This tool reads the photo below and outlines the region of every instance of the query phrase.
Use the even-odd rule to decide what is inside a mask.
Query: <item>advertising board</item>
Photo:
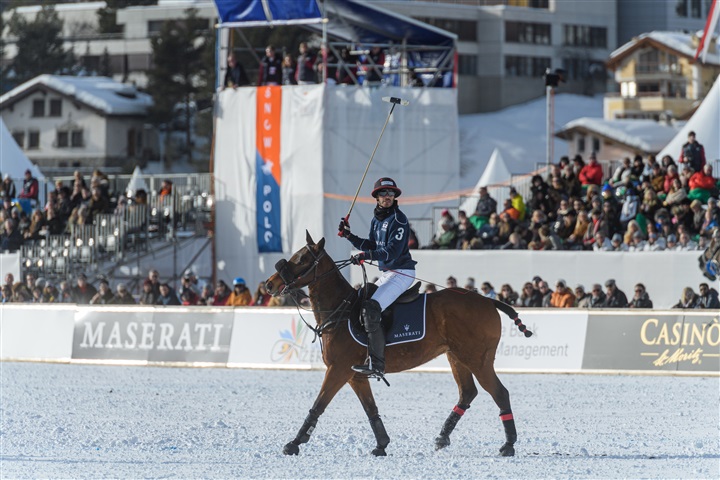
[[[585,353],[582,368],[594,370],[687,371],[701,371],[720,372],[720,312],[710,311],[687,312],[679,310],[678,312],[657,312],[623,313],[607,312],[590,315],[585,343]]]

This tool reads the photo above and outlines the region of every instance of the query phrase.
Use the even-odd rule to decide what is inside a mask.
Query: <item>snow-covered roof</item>
[[[644,33],[634,38],[617,49],[610,54],[610,62],[613,63],[643,44],[650,42],[656,42],[665,46],[689,58],[693,58],[698,47],[693,44],[693,34],[691,33],[668,31],[652,31],[654,32]],[[710,64],[720,65],[720,55],[716,52],[709,51],[705,63]],[[702,37],[702,31],[698,35]]]
[[[606,120],[601,118],[582,117],[572,121],[563,126],[555,135],[565,139],[572,130],[580,129],[591,132],[638,150],[649,153],[657,153],[677,134],[678,129],[672,126],[664,125],[652,120],[632,119]]]
[[[46,75],[40,75],[0,96],[0,108],[4,108],[7,104],[11,104],[20,99],[41,85],[73,99],[99,111],[109,116],[146,115],[149,107],[153,105],[152,96],[139,92],[134,86],[118,82],[106,77],[89,77]]]

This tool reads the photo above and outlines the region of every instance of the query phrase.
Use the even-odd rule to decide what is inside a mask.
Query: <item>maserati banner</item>
[[[181,308],[105,308],[78,308],[75,317],[72,354],[72,359],[99,360],[125,360],[147,362],[216,363],[225,365],[228,357],[233,325],[233,311],[214,312]]]
[[[256,107],[256,177],[257,181],[256,192],[256,203],[257,241],[259,253],[282,252],[280,191],[281,177],[280,151],[281,147],[281,121],[282,87],[278,86],[258,87]]]

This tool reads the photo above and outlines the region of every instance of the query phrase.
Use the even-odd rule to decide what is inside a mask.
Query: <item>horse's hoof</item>
[[[372,450],[372,454],[377,457],[382,456],[387,456],[387,454],[384,448],[376,447],[378,448],[376,448]]]
[[[500,449],[500,454],[505,457],[514,456],[515,454],[515,450],[513,444],[507,443],[505,443]]]
[[[446,447],[450,445],[450,440],[449,436],[443,435],[439,435],[435,440],[435,450],[439,450]]]
[[[283,449],[283,453],[286,455],[298,455],[299,453],[299,446],[291,442],[287,444],[286,444]]]

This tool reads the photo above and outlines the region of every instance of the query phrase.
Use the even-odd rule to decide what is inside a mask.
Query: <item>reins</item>
[[[413,279],[429,284],[444,290],[448,290],[452,291],[457,294],[466,295],[472,291],[467,289],[454,287],[447,287],[440,284],[435,283],[431,281],[420,278],[416,276],[412,276]],[[384,270],[403,276],[412,277],[400,271],[387,268]],[[365,270],[364,265],[360,264],[363,268],[363,276],[364,284],[367,284],[367,276]],[[378,267],[376,263],[367,260],[363,262]]]
[[[358,299],[357,291],[353,289],[340,303],[334,310],[316,310],[312,308],[309,309],[303,306],[295,297],[296,294],[302,294],[303,298],[310,298],[303,290],[290,287],[287,285],[282,291],[289,296],[295,304],[299,315],[304,324],[314,333],[313,343],[320,338],[321,353],[323,350],[322,335],[324,331],[331,328],[346,318],[345,313],[352,308]],[[337,272],[351,264],[351,260],[343,260],[341,261],[334,261],[334,268],[318,276],[316,272],[312,281],[307,284],[308,286],[322,279],[328,275]],[[317,314],[324,313],[330,313],[320,325],[314,326],[307,322],[300,310],[311,311]],[[323,250],[323,254],[316,257],[312,265],[294,280],[293,283],[310,273],[311,269],[316,269],[320,259],[325,253]],[[363,266],[364,281],[367,285],[367,278]],[[350,299],[355,296],[355,301]]]

